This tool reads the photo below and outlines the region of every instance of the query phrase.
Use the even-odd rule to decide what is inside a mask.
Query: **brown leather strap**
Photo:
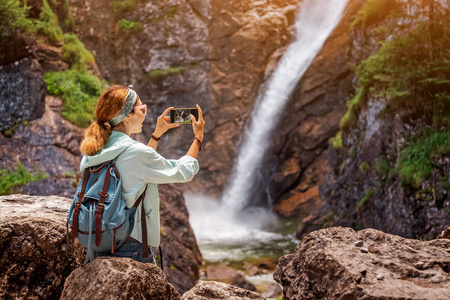
[[[90,172],[94,174],[100,172],[104,167],[108,165],[111,161],[107,161],[105,162],[97,168],[95,169],[90,169]]]
[[[146,194],[147,186],[146,187],[144,191],[141,195],[136,201],[133,207],[138,207],[141,202],[142,202],[141,209],[141,219],[142,243],[143,257],[147,258],[149,255],[148,246],[147,229],[146,222],[146,218],[144,206],[144,199]]]
[[[96,232],[95,243],[98,248],[100,246],[101,238],[101,219],[104,209],[104,205],[106,197],[108,197],[108,192],[107,194],[108,189],[110,176],[110,172],[112,168],[112,166],[110,166],[107,171],[106,174],[103,186],[101,192],[99,192],[100,198],[100,200],[97,206],[95,217],[96,218],[95,229]]]
[[[72,227],[72,233],[71,235],[74,240],[77,237],[78,233],[78,217],[80,210],[80,206],[81,206],[80,202],[77,202],[75,205],[74,209]]]
[[[141,210],[141,215],[142,235],[142,243],[143,257],[146,258],[149,256],[148,246],[147,229],[146,222],[146,218],[144,206],[144,201],[142,201]],[[145,190],[143,195],[145,196]]]
[[[77,237],[78,233],[78,216],[81,208],[81,204],[84,198],[85,194],[85,189],[90,175],[89,168],[86,168],[84,172],[82,185],[81,190],[78,194],[79,199],[75,205],[72,223],[72,233],[71,235],[74,240]]]

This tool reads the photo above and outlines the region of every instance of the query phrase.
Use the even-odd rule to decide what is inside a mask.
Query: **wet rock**
[[[195,284],[199,277],[199,269],[202,262],[202,257],[196,241],[194,233],[189,223],[189,216],[182,191],[177,185],[169,184],[171,185],[159,185],[158,188],[161,200],[160,204],[161,216],[161,246],[163,250],[163,255],[164,271],[169,281],[181,294],[192,288]],[[159,250],[155,249],[154,253],[158,254]]]
[[[236,270],[230,267],[225,266],[221,265],[211,265],[206,268],[206,275],[208,280],[216,280],[227,281],[231,282],[236,276],[237,274]]]
[[[275,298],[275,299],[283,297],[282,296],[282,287],[278,284],[276,283],[272,283],[266,288],[262,294],[262,295],[265,299],[270,298]]]
[[[72,272],[66,280],[62,294],[60,299],[162,299],[181,299],[180,295],[172,285],[168,282],[161,269],[155,265],[137,262],[129,258],[105,257],[100,257],[84,266],[79,268]]]
[[[0,124],[0,131],[2,131],[18,125],[20,122],[32,120],[41,117],[45,109],[45,97],[46,91],[43,76],[43,71],[36,60],[27,58],[0,67],[0,117],[2,121]]]
[[[201,281],[196,284],[194,288],[183,294],[182,299],[185,300],[192,300],[225,299],[229,300],[250,299],[265,299],[261,294],[243,289],[229,285],[220,282],[210,281]]]
[[[78,242],[67,244],[66,218],[70,203],[69,199],[55,196],[45,197],[36,197],[24,195],[9,195],[0,197],[0,297],[4,299],[58,299],[62,290],[65,278],[82,263],[84,249]]]
[[[448,267],[450,263],[450,240],[435,240],[428,242],[403,238],[372,229],[367,229],[356,232],[351,228],[334,227],[312,232],[302,239],[298,245],[295,254],[286,255],[280,258],[274,279],[283,286],[283,297],[287,299],[361,299],[365,298],[376,299],[383,299],[387,297],[395,299],[445,299],[450,297],[450,278],[448,274]],[[361,240],[373,250],[367,253],[362,253],[359,248],[353,247],[353,240]],[[424,262],[423,270],[418,270],[414,265],[419,259]]]
[[[231,285],[242,288],[247,290],[254,291],[256,292],[257,290],[255,286],[246,279],[245,274],[241,271],[237,271],[236,275],[233,280],[231,284]]]

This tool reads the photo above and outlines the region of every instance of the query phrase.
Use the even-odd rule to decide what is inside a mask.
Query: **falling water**
[[[277,67],[268,81],[260,91],[251,118],[251,122],[245,133],[244,139],[231,176],[232,180],[225,192],[222,201],[224,207],[234,212],[238,212],[247,205],[252,189],[252,185],[262,159],[270,143],[270,134],[277,125],[277,121],[296,85],[322,47],[328,37],[340,20],[348,0],[305,0],[301,3],[295,26],[296,33],[293,41],[288,47]]]

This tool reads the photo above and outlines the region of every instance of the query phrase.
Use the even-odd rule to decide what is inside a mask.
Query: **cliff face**
[[[341,130],[331,142],[327,155],[331,167],[319,189],[324,204],[303,221],[297,232],[299,236],[322,227],[340,225],[360,229],[369,227],[406,237],[427,239],[436,237],[450,222],[448,210],[449,200],[449,189],[448,172],[450,168],[448,138],[448,99],[448,86],[448,82],[437,79],[449,77],[448,63],[439,59],[449,56],[439,40],[448,38],[449,34],[443,25],[450,8],[434,3],[434,15],[430,19],[430,8],[410,1],[394,1],[380,13],[384,17],[375,17],[375,7],[367,5],[363,8],[368,17],[360,19],[350,30],[350,62],[356,66],[357,78],[354,83],[355,91],[349,96],[348,111],[339,124]],[[409,26],[398,26],[402,22]]]

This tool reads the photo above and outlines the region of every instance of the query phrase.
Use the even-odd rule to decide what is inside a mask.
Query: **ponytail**
[[[102,124],[101,126],[98,122],[94,122],[96,123],[91,124],[83,139],[81,143],[80,149],[83,154],[91,156],[95,154],[102,149],[108,140],[111,133],[111,129]]]
[[[84,136],[80,148],[82,154],[90,156],[94,155],[102,149],[108,140],[111,133],[111,127],[106,125],[105,124],[120,112],[124,104],[128,92],[128,88],[120,85],[116,85],[106,89],[100,96],[96,108],[96,117],[98,121],[91,124]]]

